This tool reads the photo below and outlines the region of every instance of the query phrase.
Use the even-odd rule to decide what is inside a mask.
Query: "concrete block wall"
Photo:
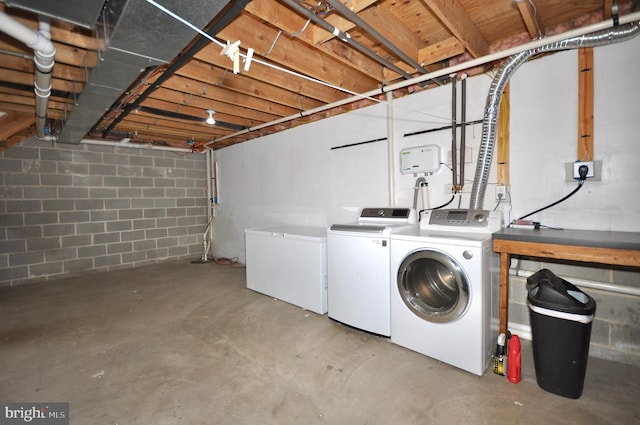
[[[27,139],[22,143],[0,153],[0,287],[47,280],[88,271],[130,267],[189,257],[200,258],[202,254],[202,235],[207,224],[206,157],[202,154],[179,154],[167,151],[88,145],[53,144]]]
[[[591,331],[590,354],[597,357],[610,359],[634,365],[640,366],[640,296],[630,295],[581,286],[581,282],[592,284],[602,283],[613,287],[640,288],[640,272],[632,269],[612,269],[595,265],[585,267],[575,263],[551,262],[542,262],[522,259],[512,265],[510,281],[509,306],[509,326],[512,332],[524,329],[528,333],[530,325],[529,309],[527,305],[526,276],[545,267],[578,287],[596,300],[596,312]],[[517,272],[524,276],[513,276]]]

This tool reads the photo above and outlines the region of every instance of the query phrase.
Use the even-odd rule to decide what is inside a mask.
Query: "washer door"
[[[440,323],[451,322],[463,315],[469,305],[469,281],[460,264],[454,259],[443,252],[432,250],[422,250],[413,253],[406,257],[399,267],[397,281],[398,290],[401,298],[409,310],[421,318],[430,322]]]

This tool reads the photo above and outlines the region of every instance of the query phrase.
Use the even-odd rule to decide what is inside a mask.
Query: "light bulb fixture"
[[[208,117],[207,117],[205,122],[209,125],[214,125],[216,122],[214,117],[213,116],[215,113],[215,111],[210,109],[208,110],[206,110]]]

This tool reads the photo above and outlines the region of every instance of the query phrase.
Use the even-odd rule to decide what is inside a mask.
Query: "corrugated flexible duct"
[[[560,41],[522,52],[509,57],[498,71],[490,87],[486,103],[485,112],[483,123],[482,136],[471,194],[470,209],[482,209],[486,187],[488,180],[496,134],[497,122],[502,95],[507,82],[519,67],[535,55],[547,52],[572,49],[603,46],[628,40],[640,34],[640,27],[638,21],[626,25],[605,30]]]

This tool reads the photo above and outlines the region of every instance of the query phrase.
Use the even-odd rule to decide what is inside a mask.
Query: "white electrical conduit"
[[[393,95],[390,91],[387,95],[387,136],[388,144],[387,142],[388,173],[389,195],[389,207],[395,207],[395,162],[394,158],[395,158],[394,152],[395,148],[393,102]]]
[[[183,148],[160,145],[156,145],[149,143],[131,143],[130,139],[126,138],[119,141],[109,141],[93,139],[82,139],[81,142],[83,144],[118,147],[131,148],[146,150],[158,150],[185,153],[197,153],[188,148]],[[47,140],[56,141],[56,138],[52,137],[46,137],[42,140]]]
[[[456,72],[468,69],[511,56],[528,50],[537,48],[548,44],[610,28],[614,26],[613,20],[607,20],[534,41],[475,59],[426,74],[376,89],[338,101],[291,115],[249,128],[213,140],[203,145],[207,147],[212,144],[250,132],[321,112],[366,98],[369,98],[437,78]],[[619,18],[619,25],[640,21],[640,12],[635,12]]]
[[[48,102],[51,92],[51,80],[52,70],[55,63],[55,59],[56,49],[51,41],[50,26],[49,22],[41,20],[39,24],[39,31],[35,31],[10,17],[5,12],[0,12],[0,31],[1,31],[18,40],[34,50],[34,56],[33,58],[36,70],[35,74],[34,89],[36,97],[36,135],[38,139],[43,139],[45,135],[45,130]]]
[[[571,277],[567,277],[557,276],[568,281],[569,281],[575,285],[580,287],[599,290],[640,297],[640,288],[631,287],[627,286],[595,281],[591,280]],[[511,268],[508,273],[512,276],[527,278],[535,273],[534,271],[520,270]]]

